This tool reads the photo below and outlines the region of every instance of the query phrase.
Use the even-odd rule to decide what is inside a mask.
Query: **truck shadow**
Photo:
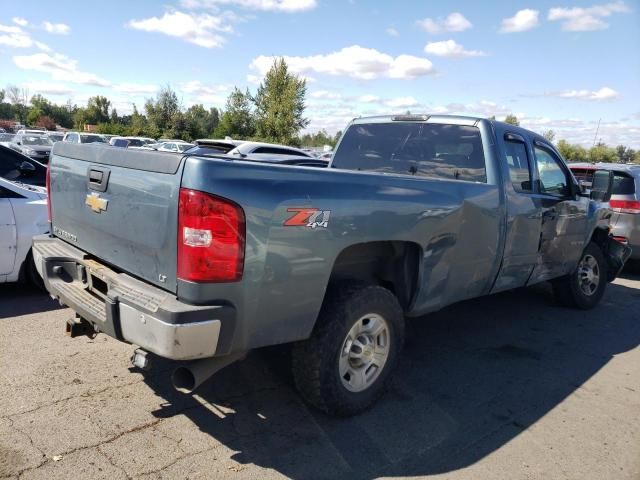
[[[284,353],[271,350],[255,352],[244,361],[228,367],[201,387],[194,397],[199,403],[178,413],[186,416],[200,429],[231,450],[229,457],[241,464],[252,464],[275,470],[291,478],[356,478],[369,479],[380,476],[413,476],[450,472],[473,464],[501,447],[544,416],[601,369],[616,354],[630,350],[640,344],[640,324],[634,316],[640,307],[640,290],[612,283],[600,307],[588,312],[564,309],[555,306],[547,287],[515,291],[466,302],[409,323],[405,354],[389,391],[373,409],[355,418],[345,419],[330,418],[304,406],[293,389]],[[154,413],[159,417],[175,415],[176,406],[184,403],[184,397],[174,392],[167,383],[167,368],[150,373],[146,381],[168,401],[166,407]],[[216,450],[218,459],[224,454]]]
[[[39,313],[58,309],[62,308],[59,304],[51,299],[47,293],[32,286],[27,284],[18,283],[0,284],[0,301],[3,307],[0,311],[0,320],[17,316]]]

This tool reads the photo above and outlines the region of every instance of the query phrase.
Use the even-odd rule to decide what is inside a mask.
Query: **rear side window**
[[[509,140],[505,140],[505,148],[506,158],[513,187],[516,192],[532,192],[532,187],[529,160],[525,143],[519,141]]]
[[[622,172],[614,172],[614,181],[612,194],[617,195],[631,195],[635,194],[635,185],[634,178],[630,175],[626,173]]]
[[[332,168],[408,175],[413,176],[461,180],[486,183],[486,168],[480,133],[477,127],[453,125],[405,122],[396,123],[353,124],[343,136],[340,145],[333,158]]]

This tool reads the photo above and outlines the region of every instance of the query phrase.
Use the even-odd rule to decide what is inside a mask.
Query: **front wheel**
[[[397,299],[389,290],[379,286],[356,284],[339,284],[331,287],[327,293],[318,321],[310,338],[294,345],[292,352],[292,364],[295,383],[305,401],[326,413],[344,416],[357,414],[371,406],[383,392],[395,366],[404,341],[404,316]]]
[[[556,280],[553,283],[554,292],[559,302],[565,306],[582,309],[589,309],[594,307],[599,303],[605,291],[607,280],[607,266],[602,252],[598,245],[590,242],[584,251],[575,271],[571,274]]]

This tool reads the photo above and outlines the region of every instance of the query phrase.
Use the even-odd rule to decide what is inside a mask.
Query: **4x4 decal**
[[[301,226],[314,229],[318,227],[327,228],[331,210],[321,210],[317,208],[288,208],[286,212],[293,213],[283,224],[285,226]]]

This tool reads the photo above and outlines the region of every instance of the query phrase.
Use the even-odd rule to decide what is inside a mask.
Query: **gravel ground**
[[[353,419],[331,419],[304,406],[292,388],[284,349],[261,350],[220,372],[193,396],[179,395],[169,387],[170,363],[158,361],[147,375],[130,368],[128,360],[133,348],[104,336],[70,339],[64,335],[64,323],[73,314],[42,295],[18,285],[0,285],[0,478],[48,479],[89,478],[199,479],[344,478],[355,479],[420,477],[462,479],[640,479],[640,277],[627,275],[610,286],[600,307],[586,313],[556,307],[546,286],[466,302],[409,323],[405,354],[390,390],[373,410]]]

